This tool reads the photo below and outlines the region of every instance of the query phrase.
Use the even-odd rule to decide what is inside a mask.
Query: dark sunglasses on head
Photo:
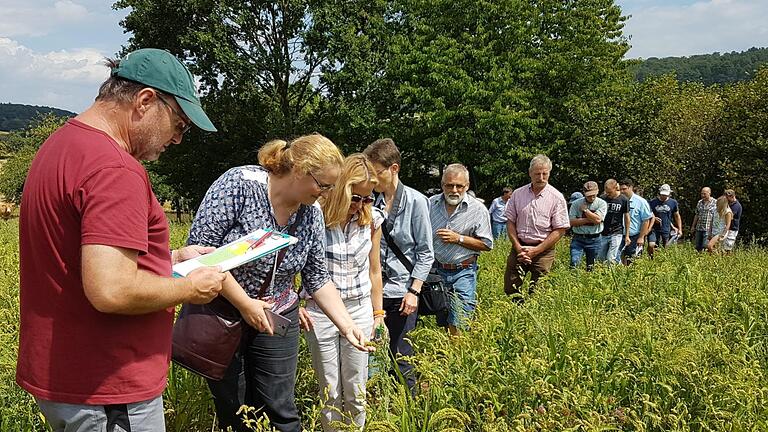
[[[374,200],[373,196],[368,196],[364,197],[360,195],[356,194],[352,194],[351,199],[353,203],[363,202],[363,204],[369,204],[373,202],[374,202]]]

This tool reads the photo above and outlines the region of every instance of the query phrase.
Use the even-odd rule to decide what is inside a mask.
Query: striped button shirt
[[[482,240],[489,248],[493,248],[493,239],[490,221],[490,215],[485,206],[472,196],[465,194],[463,199],[451,215],[447,213],[443,193],[429,198],[429,207],[435,260],[440,263],[447,264],[457,264],[474,256],[479,255],[479,251],[469,249],[460,244],[443,242],[436,234],[437,229],[447,228],[466,237],[473,237]]]
[[[555,188],[548,184],[535,196],[530,183],[515,190],[507,203],[506,212],[507,220],[515,224],[517,236],[519,240],[525,243],[541,243],[554,229],[570,228],[566,202],[562,194]]]
[[[326,228],[325,234],[326,238],[326,250],[325,254],[329,272],[333,281],[336,285],[343,300],[363,298],[370,295],[371,287],[369,254],[372,246],[372,228],[370,224],[361,227],[357,222],[359,215],[355,215],[345,227],[338,226],[333,228]],[[383,212],[378,209],[373,208],[373,226],[378,229],[384,220]]]

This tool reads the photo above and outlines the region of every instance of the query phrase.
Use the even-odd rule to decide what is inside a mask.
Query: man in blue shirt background
[[[630,215],[630,229],[629,233],[630,239],[630,243],[623,246],[622,261],[625,265],[631,264],[631,258],[641,254],[645,241],[645,237],[650,230],[653,219],[653,214],[647,201],[640,196],[634,193],[634,182],[630,179],[625,179],[620,182],[620,192],[629,199]]]
[[[664,247],[669,243],[673,225],[672,220],[674,216],[674,226],[678,232],[678,237],[682,237],[682,222],[677,201],[669,196],[672,194],[671,188],[668,184],[664,184],[660,187],[658,196],[650,201],[649,205],[654,215],[654,219],[651,224],[652,228],[648,236],[648,254],[652,258],[657,244]]]

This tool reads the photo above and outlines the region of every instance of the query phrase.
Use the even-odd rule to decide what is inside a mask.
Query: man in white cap
[[[162,432],[165,428],[162,396],[167,380],[175,306],[180,303],[207,303],[217,296],[225,276],[217,267],[200,268],[183,278],[172,278],[172,264],[213,250],[193,245],[173,252],[169,247],[169,227],[162,207],[155,196],[142,160],[156,160],[168,146],[181,143],[183,134],[194,125],[209,132],[217,130],[203,111],[191,72],[169,52],[156,49],[140,49],[119,60],[108,60],[111,75],[101,86],[93,105],[58,129],[42,144],[31,165],[23,193],[19,233],[20,255],[20,326],[16,382],[33,396],[53,431],[107,431]]]
[[[673,225],[673,216],[674,218],[674,227],[677,231],[678,238],[682,238],[682,222],[678,204],[676,200],[670,197],[672,192],[671,187],[667,184],[663,184],[659,189],[658,196],[649,202],[654,218],[652,228],[648,236],[648,252],[650,257],[653,258],[656,245],[665,246],[669,243]]]
[[[569,219],[572,231],[572,238],[570,247],[571,269],[579,266],[582,256],[586,254],[586,271],[591,271],[600,249],[601,243],[600,237],[604,227],[603,223],[607,210],[607,202],[597,196],[599,192],[598,184],[593,181],[587,181],[583,187],[583,197],[575,200],[570,206]]]

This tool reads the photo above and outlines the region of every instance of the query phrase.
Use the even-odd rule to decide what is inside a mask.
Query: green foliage
[[[69,111],[55,108],[7,103],[0,103],[0,131],[12,131],[25,129],[43,117],[50,114],[60,117],[74,117],[76,114]]]
[[[343,49],[335,53],[337,68],[325,70],[321,80],[329,83],[327,96],[321,103],[320,122],[327,125],[334,139],[346,148],[360,148],[381,135],[392,135],[408,161],[402,172],[407,182],[422,189],[436,186],[437,181],[423,175],[431,168],[458,161],[470,167],[473,186],[481,195],[492,196],[504,185],[524,182],[528,159],[538,152],[558,153],[572,139],[573,110],[597,96],[615,80],[628,77],[621,59],[628,47],[621,34],[624,18],[613,1],[566,2],[550,1],[532,3],[515,1],[434,1],[377,2],[371,17],[350,24],[355,30],[341,34]],[[359,39],[349,38],[349,34],[359,35]]]
[[[66,117],[59,117],[53,114],[40,116],[25,130],[15,131],[6,136],[2,143],[5,151],[11,155],[0,171],[0,193],[9,201],[16,202],[20,201],[23,188],[30,165],[38,149],[48,137],[52,133],[66,121]]]
[[[582,430],[706,431],[711,430],[750,431],[768,429],[768,378],[765,373],[768,363],[768,274],[764,264],[768,256],[767,250],[749,246],[729,256],[698,255],[688,244],[657,251],[655,260],[640,259],[631,267],[599,267],[592,273],[567,269],[568,242],[559,244],[555,268],[522,307],[511,303],[501,291],[508,242],[502,240],[495,250],[481,256],[478,291],[480,304],[470,332],[452,340],[429,318],[411,334],[416,353],[413,359],[420,376],[418,397],[410,398],[403,386],[381,372],[368,382],[368,431],[545,431]],[[41,419],[32,399],[13,383],[18,329],[18,273],[17,222],[0,223],[0,347],[0,431],[42,430]],[[172,367],[165,397],[168,431],[196,431],[215,430],[211,399],[205,382],[181,369]],[[301,344],[296,397],[306,430],[319,430],[320,399],[305,343]],[[184,243],[188,226],[173,224],[171,236],[174,247]],[[255,431],[270,430],[257,413],[247,412]],[[377,361],[386,365],[388,358],[378,351]]]
[[[672,74],[681,81],[688,82],[698,82],[706,85],[731,83],[748,80],[754,77],[758,69],[768,62],[768,48],[757,48],[753,47],[746,51],[721,54],[717,53],[682,57],[650,58],[640,62],[634,67],[634,73],[637,80],[642,81],[654,76]]]
[[[150,169],[164,179],[192,208],[198,204],[210,184],[227,169],[237,165],[256,163],[257,149],[269,139],[288,138],[317,131],[317,125],[308,123],[307,119],[315,109],[324,88],[315,81],[323,65],[328,64],[329,35],[333,33],[338,20],[355,13],[353,2],[339,2],[324,0],[295,0],[276,2],[189,0],[176,0],[168,2],[148,2],[137,0],[119,0],[113,7],[131,9],[121,25],[132,34],[129,48],[154,47],[167,49],[182,58],[190,59],[190,70],[200,78],[205,108],[220,132],[216,134],[205,134],[195,131],[184,138],[190,142],[179,149],[173,149]],[[364,2],[357,2],[355,7],[364,8]],[[316,13],[323,19],[314,19]]]

